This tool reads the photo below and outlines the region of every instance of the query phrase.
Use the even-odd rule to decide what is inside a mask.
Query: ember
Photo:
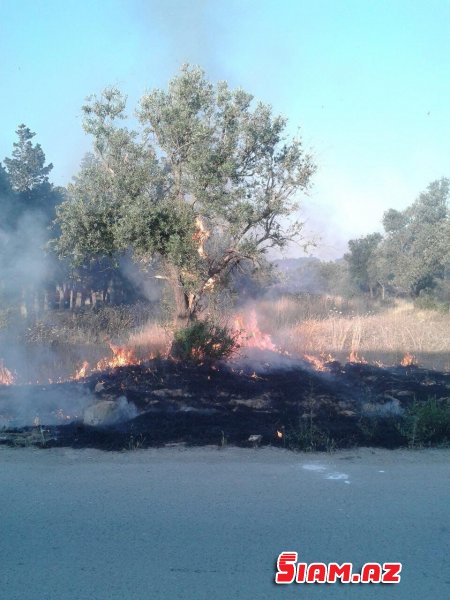
[[[417,365],[417,361],[415,356],[408,352],[407,352],[402,359],[400,363],[403,367]]]

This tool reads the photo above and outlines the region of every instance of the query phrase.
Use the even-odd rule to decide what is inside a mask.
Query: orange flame
[[[368,364],[368,361],[363,357],[358,356],[357,352],[354,350],[352,350],[349,355],[348,360],[349,363],[366,364]]]
[[[415,356],[408,352],[407,352],[402,359],[400,363],[400,365],[405,367],[408,366],[412,366],[417,364],[417,361]]]
[[[14,383],[15,379],[13,374],[10,370],[5,367],[2,360],[0,360],[0,384],[5,385],[11,385]]]
[[[88,361],[83,361],[82,366],[78,369],[77,369],[75,373],[72,377],[72,379],[78,380],[86,377],[89,370],[89,365]]]
[[[89,373],[110,370],[118,367],[141,364],[143,362],[136,355],[134,350],[132,348],[123,346],[117,346],[111,343],[108,343],[113,354],[113,357],[103,357],[92,369],[87,361],[83,361],[82,365],[70,379],[78,380],[86,377]],[[149,359],[153,358],[152,354],[148,358]]]
[[[272,341],[271,336],[262,332],[259,328],[256,313],[253,309],[246,317],[239,315],[235,317],[234,327],[238,333],[238,342],[241,347],[256,348],[263,350],[280,351]]]
[[[137,357],[133,349],[125,346],[118,346],[108,343],[113,354],[113,358],[103,358],[96,364],[95,370],[100,371],[109,369],[113,369],[117,367],[140,364],[142,362]]]
[[[326,371],[328,370],[326,366],[325,365],[325,360],[324,360],[313,355],[308,354],[304,354],[303,357],[316,371],[322,371],[320,372]]]

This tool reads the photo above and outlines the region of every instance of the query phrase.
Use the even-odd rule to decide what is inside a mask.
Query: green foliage
[[[204,321],[195,321],[186,327],[175,332],[173,344],[171,350],[171,355],[175,358],[195,362],[224,359],[232,355],[238,348],[237,338],[236,334],[227,328],[215,324],[210,321],[206,320]]]
[[[8,228],[16,222],[19,210],[19,205],[17,195],[13,190],[10,179],[7,172],[0,162],[0,208],[2,216],[2,228]]]
[[[322,429],[312,422],[307,422],[300,419],[297,425],[288,427],[285,432],[285,444],[288,449],[306,452],[310,452],[325,451],[330,452],[336,449],[336,444],[334,440],[326,430]]]
[[[45,155],[39,143],[34,146],[31,140],[36,134],[31,132],[29,128],[22,124],[17,131],[19,141],[14,143],[12,158],[4,158],[5,170],[0,164],[0,198],[2,213],[2,224],[7,227],[15,227],[19,219],[26,211],[39,211],[46,219],[47,223],[54,219],[55,213],[55,206],[62,201],[64,193],[63,188],[56,188],[48,181],[48,175],[53,168],[52,164],[45,166]]]
[[[439,401],[435,399],[430,399],[426,402],[415,402],[408,411],[402,426],[402,432],[407,438],[410,446],[420,446],[443,445],[450,443],[450,400],[447,398]]]
[[[80,174],[69,188],[69,199],[58,210],[58,222],[61,232],[54,245],[59,255],[77,264],[105,255],[109,256],[131,249],[138,260],[162,259],[174,287],[182,290],[186,311],[194,315],[200,301],[214,289],[226,284],[230,273],[243,261],[261,262],[265,252],[270,246],[283,247],[290,240],[299,236],[301,223],[286,228],[286,218],[298,209],[298,192],[306,190],[315,168],[311,158],[303,149],[299,139],[287,140],[284,134],[286,123],[282,117],[274,116],[270,107],[260,103],[252,108],[252,96],[241,90],[230,90],[225,82],[213,86],[200,68],[185,66],[169,84],[167,91],[158,89],[146,94],[141,100],[138,112],[140,131],[136,132],[119,125],[125,117],[125,99],[118,89],[108,88],[100,98],[91,97],[83,108],[85,116],[84,129],[94,137],[94,154],[82,167]]]
[[[441,179],[430,184],[425,192],[408,208],[401,212],[391,210],[386,213],[383,221],[386,231],[386,235],[375,256],[375,270],[377,279],[391,285],[397,290],[415,297],[425,290],[431,290],[444,278],[446,269],[450,263],[450,221],[448,207],[449,187],[450,183],[448,179]]]
[[[330,294],[342,296],[348,298],[354,295],[355,291],[355,287],[350,275],[348,263],[340,259],[341,260],[324,262],[319,263],[318,270],[320,276],[323,282],[323,291]]]
[[[196,268],[198,256],[194,240],[195,228],[195,215],[190,205],[171,200],[162,200],[155,204],[148,204],[137,202],[130,207],[120,232],[120,243],[124,249],[130,245],[134,250],[135,256],[143,259],[158,256],[164,259],[168,259],[172,264],[181,269],[192,270]]]
[[[449,303],[441,301],[432,294],[430,290],[425,290],[415,299],[414,304],[415,308],[422,310],[426,310],[437,311],[443,313],[449,312]]]
[[[440,298],[445,302],[450,300],[445,282],[450,280],[450,214],[448,208],[450,180],[443,178],[431,183],[412,205],[402,211],[391,209],[386,212],[383,218],[384,237],[377,233],[349,242],[350,252],[345,255],[352,279],[360,290],[373,292],[376,287],[380,290],[383,299],[386,290],[415,298],[424,293],[430,295],[438,288],[448,297]]]
[[[354,284],[363,292],[372,291],[375,283],[372,276],[370,265],[374,258],[374,254],[382,239],[381,233],[374,233],[359,239],[350,240],[348,244],[350,252],[344,256],[349,266],[349,274]]]
[[[36,134],[23,124],[21,124],[16,132],[19,138],[18,142],[14,143],[14,149],[12,153],[13,158],[5,158],[4,161],[11,183],[13,190],[17,192],[28,192],[48,182],[48,173],[54,168],[52,164],[45,166],[45,155],[41,148],[40,144],[33,145],[31,141]]]

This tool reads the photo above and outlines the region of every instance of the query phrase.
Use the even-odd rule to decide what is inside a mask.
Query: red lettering
[[[402,569],[402,563],[383,563],[383,573],[382,582],[391,584],[392,583],[399,583],[401,578],[399,574]]]
[[[361,583],[380,583],[381,579],[381,567],[379,563],[367,563],[363,565],[361,576]]]
[[[330,563],[328,570],[328,583],[335,583],[337,578],[343,583],[349,583],[351,580],[352,567],[352,563],[344,563],[340,565],[337,563]]]
[[[277,572],[275,576],[275,583],[280,584],[289,584],[293,582],[295,577],[296,571],[295,563],[296,563],[299,555],[295,552],[284,552],[279,555],[277,562]]]

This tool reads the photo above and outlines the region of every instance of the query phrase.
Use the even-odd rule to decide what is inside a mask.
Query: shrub
[[[448,312],[449,308],[449,304],[436,298],[429,294],[422,294],[417,298],[415,299],[414,304],[415,308],[422,310],[438,311],[439,312],[444,313]]]
[[[182,360],[198,362],[228,358],[238,349],[237,335],[226,327],[220,326],[210,321],[207,320],[203,321],[196,321],[186,327],[175,332],[171,352],[172,357]]]
[[[304,422],[300,419],[296,426],[290,426],[286,429],[285,436],[285,445],[288,449],[308,452],[323,451],[332,452],[336,447],[335,441],[331,436],[328,431],[320,428],[311,422]]]
[[[450,399],[444,399],[440,400],[430,399],[425,402],[416,402],[410,408],[405,418],[403,433],[407,437],[410,447],[419,446],[446,445],[450,443]]]

